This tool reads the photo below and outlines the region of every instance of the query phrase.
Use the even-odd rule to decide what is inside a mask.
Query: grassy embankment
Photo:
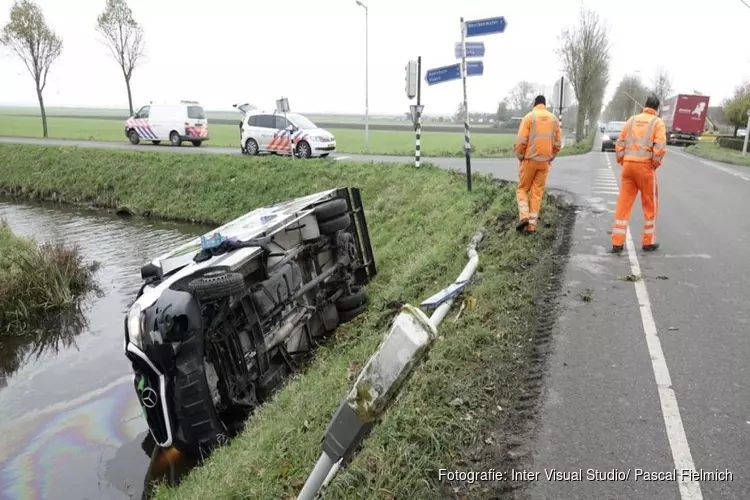
[[[743,156],[741,151],[729,148],[723,148],[714,143],[706,143],[700,142],[697,144],[686,148],[686,152],[690,153],[703,158],[716,161],[743,166],[750,166],[750,155]]]
[[[122,121],[91,118],[65,118],[49,117],[49,138],[102,141],[127,142]],[[370,153],[380,155],[413,156],[415,147],[414,131],[406,129],[402,131],[370,130]],[[423,156],[446,157],[463,156],[464,133],[423,131],[421,137],[421,151]],[[473,134],[471,138],[474,157],[515,157],[512,147],[516,134]],[[38,117],[14,116],[0,114],[0,136],[37,137],[41,136],[41,123]],[[364,145],[364,131],[354,129],[330,129],[337,141],[337,152],[355,154],[362,153]],[[238,127],[230,125],[209,124],[211,138],[205,145],[239,148]],[[579,154],[579,144],[562,149],[561,155]],[[165,141],[160,147],[170,147]],[[183,147],[194,147],[186,142]],[[148,140],[141,144],[151,144]]]
[[[562,234],[572,221],[571,212],[553,198],[546,196],[539,233],[529,238],[515,232],[516,211],[514,185],[502,186],[475,174],[472,193],[466,193],[464,176],[427,166],[419,170],[405,165],[323,161],[293,162],[288,159],[249,158],[195,155],[11,145],[0,145],[0,184],[19,195],[115,208],[126,206],[137,213],[162,217],[222,222],[265,204],[338,186],[361,187],[379,274],[369,286],[369,311],[355,322],[341,326],[332,340],[317,351],[314,361],[250,419],[244,432],[224,448],[218,450],[177,488],[159,488],[157,499],[277,499],[295,497],[321,451],[320,440],[326,424],[357,373],[387,331],[394,301],[417,303],[454,280],[467,262],[465,247],[472,233],[482,225],[487,229],[480,247],[480,266],[468,293],[477,299],[455,322],[453,311],[439,328],[440,338],[428,359],[406,386],[398,402],[366,442],[360,455],[333,482],[326,498],[442,498],[450,488],[438,481],[437,468],[481,469],[513,467],[504,445],[523,417],[516,410],[538,387],[538,375],[529,375],[538,360],[536,340],[548,334],[552,311],[547,301],[557,292]],[[471,498],[483,498],[481,489],[471,491]]]
[[[95,288],[94,275],[98,265],[84,263],[78,249],[60,244],[49,244],[37,245],[34,241],[14,235],[4,220],[0,220],[0,341],[6,336],[22,337],[31,335],[53,322],[58,315],[66,313],[74,306],[90,291]]]

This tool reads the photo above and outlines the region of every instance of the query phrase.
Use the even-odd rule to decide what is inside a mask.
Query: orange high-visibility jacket
[[[553,160],[561,148],[561,133],[559,119],[547,109],[545,105],[539,104],[524,117],[519,127],[515,148],[516,153],[519,160],[532,160],[541,162]]]
[[[630,118],[623,128],[618,139],[615,144],[617,162],[621,164],[625,161],[640,163],[650,163],[654,168],[658,168],[661,164],[666,151],[666,132],[665,125],[662,119],[658,117],[656,111],[650,108],[644,108],[643,112]]]

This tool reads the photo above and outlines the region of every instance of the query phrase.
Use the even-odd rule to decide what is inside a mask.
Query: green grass
[[[743,156],[741,151],[728,148],[723,148],[714,143],[700,143],[687,147],[686,152],[711,160],[743,166],[750,166],[750,155]]]
[[[525,389],[523,382],[535,334],[535,319],[549,313],[536,304],[542,292],[552,288],[550,270],[542,264],[556,260],[552,252],[565,210],[554,198],[545,197],[538,234],[526,238],[513,230],[517,216],[514,185],[498,185],[485,176],[474,175],[472,193],[466,193],[464,176],[427,166],[420,169],[398,164],[362,164],[325,160],[294,162],[288,159],[249,158],[13,145],[0,145],[0,182],[6,190],[19,195],[115,208],[126,206],[136,213],[179,219],[224,222],[259,206],[337,186],[360,187],[379,273],[369,286],[369,310],[354,322],[340,326],[332,340],[317,351],[314,361],[250,419],[244,433],[216,452],[176,488],[159,487],[156,499],[282,499],[295,497],[321,451],[321,437],[327,423],[356,374],[387,331],[395,301],[415,304],[453,281],[467,262],[465,246],[477,227],[485,227],[485,238],[479,247],[480,265],[468,293],[477,300],[454,323],[455,309],[439,327],[440,337],[428,360],[407,384],[398,400],[349,467],[335,478],[326,499],[378,498],[444,498],[450,488],[438,481],[436,470],[441,467],[471,469],[503,468],[499,454],[505,433],[513,430],[513,412]],[[482,491],[471,491],[471,498],[484,498]],[[488,438],[495,429],[503,429],[493,441]]]
[[[76,306],[87,293],[95,288],[94,275],[98,267],[96,263],[88,264],[84,263],[78,248],[66,246],[62,244],[46,244],[39,246],[34,241],[14,235],[5,221],[0,219],[0,341],[7,337],[26,336],[41,328],[48,326],[50,320]]]
[[[124,122],[91,118],[64,118],[48,117],[49,137],[63,139],[127,142],[124,132]],[[413,156],[415,147],[415,134],[412,130],[396,131],[370,130],[370,154]],[[422,132],[422,156],[463,156],[463,133],[445,132]],[[510,157],[514,155],[511,150],[515,135],[511,134],[474,134],[471,139],[476,157]],[[12,116],[0,114],[0,136],[41,137],[41,118],[29,116]],[[351,129],[330,129],[337,140],[337,152],[350,154],[364,153],[364,131]],[[209,124],[211,138],[206,145],[239,148],[238,127],[230,125]]]

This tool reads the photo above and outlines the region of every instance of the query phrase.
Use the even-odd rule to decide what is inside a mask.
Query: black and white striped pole
[[[421,153],[421,117],[422,113],[421,102],[421,56],[418,56],[417,63],[417,90],[416,129],[415,165],[416,169],[420,167]]]
[[[471,152],[470,133],[469,116],[467,100],[467,75],[466,52],[466,43],[467,27],[462,16],[460,19],[461,29],[461,73],[463,88],[464,127],[465,131],[465,152],[466,164],[467,190],[470,191],[472,186],[471,179]]]

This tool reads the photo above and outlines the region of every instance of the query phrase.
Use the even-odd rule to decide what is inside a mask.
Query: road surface
[[[565,283],[563,303],[550,356],[541,413],[526,470],[541,472],[517,497],[536,499],[572,499],[745,500],[750,498],[750,406],[750,259],[747,254],[750,243],[750,170],[702,160],[671,147],[659,172],[660,212],[656,226],[661,249],[651,255],[641,252],[642,213],[638,199],[632,214],[627,251],[619,257],[608,254],[620,172],[613,153],[591,153],[585,157],[587,188],[575,190],[581,204]],[[582,480],[547,481],[546,473],[554,469],[558,472],[583,471]],[[703,477],[701,481],[681,482],[682,469],[715,474],[717,470],[730,477]],[[588,472],[628,477],[589,481]],[[678,471],[677,480],[659,480],[658,472]],[[634,282],[623,279],[630,274],[642,276]]]
[[[214,154],[241,155],[240,149],[221,147],[194,147],[190,146],[174,147],[163,145],[157,146],[149,144],[134,145],[124,142],[110,142],[75,140],[30,138],[0,136],[0,143],[72,146],[106,149],[138,150],[142,151],[193,154],[203,153]],[[587,184],[582,176],[587,168],[578,155],[556,159],[555,165],[561,165],[560,169],[554,168],[550,175],[550,183],[575,191]],[[500,159],[490,158],[471,158],[472,172],[490,174],[502,179],[517,180],[518,162],[511,158]],[[334,153],[330,157],[335,160],[343,160],[370,163],[370,162],[387,163],[414,163],[414,156],[359,155],[355,154]],[[422,163],[429,162],[442,168],[465,172],[465,157],[426,157],[422,156]]]
[[[660,210],[657,229],[661,250],[649,255],[640,251],[642,215],[639,203],[634,207],[627,250],[621,257],[608,254],[620,172],[612,153],[599,153],[597,144],[590,155],[558,158],[551,171],[548,185],[573,192],[578,199],[579,211],[552,352],[548,360],[548,373],[540,416],[524,469],[541,474],[517,495],[533,499],[572,499],[745,500],[750,498],[750,388],[750,260],[750,169],[723,165],[687,155],[671,147],[659,172]],[[474,171],[490,173],[502,179],[517,180],[516,160],[473,159]],[[583,470],[582,480],[547,481],[546,474],[553,470],[566,473]],[[682,470],[715,474],[717,470],[730,477],[682,481]],[[447,169],[464,169],[463,158],[424,159]],[[357,161],[412,161],[412,158],[336,156]],[[215,152],[213,148],[158,148],[142,146],[146,150]],[[131,145],[84,142],[74,144],[92,147],[133,149]],[[72,141],[43,141],[0,138],[0,142],[68,144]],[[654,480],[675,469],[677,480]],[[589,473],[604,474],[604,480],[588,481]],[[628,477],[607,479],[606,473]]]

